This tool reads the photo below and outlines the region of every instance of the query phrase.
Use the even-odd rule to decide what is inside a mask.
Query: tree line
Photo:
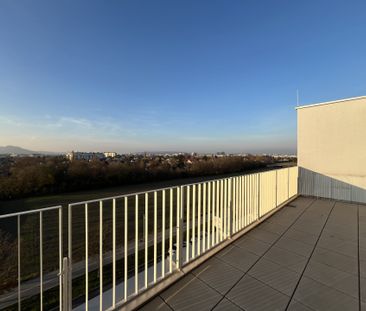
[[[215,175],[245,171],[264,167],[268,164],[274,162],[273,158],[265,156],[248,156],[244,157],[238,156],[188,158],[182,155],[180,156],[145,158],[147,157],[134,158],[116,161],[104,161],[98,160],[86,161],[80,160],[70,161],[62,157],[39,157],[35,158],[29,157],[15,158],[11,161],[6,162],[1,169],[0,182],[0,200],[4,200],[39,195],[52,194],[80,190],[91,189],[137,183],[158,181],[178,178]]]

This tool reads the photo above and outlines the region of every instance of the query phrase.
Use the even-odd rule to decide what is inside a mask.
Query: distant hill
[[[61,153],[50,152],[46,151],[33,151],[29,150],[16,146],[0,146],[0,154],[13,154],[24,155],[37,154],[52,155],[56,155]]]

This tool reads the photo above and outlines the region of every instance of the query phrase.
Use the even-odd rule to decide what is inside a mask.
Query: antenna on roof
[[[299,107],[299,91],[297,88],[296,92],[297,100],[297,107]]]

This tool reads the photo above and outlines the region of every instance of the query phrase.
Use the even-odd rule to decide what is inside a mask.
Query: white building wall
[[[298,124],[298,155],[299,177],[299,190],[301,194],[327,198],[366,203],[366,96],[362,97],[315,105],[306,106],[297,108]]]

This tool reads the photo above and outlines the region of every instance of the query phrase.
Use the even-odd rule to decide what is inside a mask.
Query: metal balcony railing
[[[220,244],[254,223],[293,197],[297,195],[298,167],[277,170],[220,179],[149,191],[69,204],[67,211],[67,217],[61,206],[21,213],[0,216],[0,220],[13,218],[17,220],[17,231],[14,249],[17,253],[16,274],[14,278],[17,282],[13,289],[0,294],[0,308],[17,305],[19,310],[25,302],[36,305],[40,310],[52,308],[63,310],[79,309],[87,310],[92,306],[102,310],[113,309],[129,302],[216,247]],[[30,231],[36,233],[39,270],[37,274],[22,270],[23,262],[28,260],[27,256],[22,256],[22,225],[21,218],[28,214],[36,215],[38,222],[33,222]],[[39,284],[37,293],[31,290],[32,284]],[[48,215],[46,224],[43,215],[57,211],[52,217]],[[53,264],[44,265],[47,260],[53,260]],[[32,294],[40,296],[35,300],[31,298]],[[47,230],[47,239],[43,239]]]

